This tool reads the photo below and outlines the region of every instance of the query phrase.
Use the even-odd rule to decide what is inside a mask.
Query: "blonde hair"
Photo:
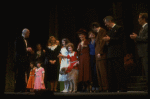
[[[51,41],[54,37],[55,41],[56,44],[56,38],[54,36],[50,36],[48,40],[48,43],[51,43]]]

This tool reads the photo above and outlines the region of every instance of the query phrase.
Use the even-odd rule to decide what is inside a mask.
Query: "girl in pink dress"
[[[37,69],[35,71],[35,78],[34,85],[34,89],[37,90],[45,89],[44,80],[45,72],[43,67],[41,67],[41,63],[39,61],[37,64]]]

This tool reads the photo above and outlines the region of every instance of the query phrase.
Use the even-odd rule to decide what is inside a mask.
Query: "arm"
[[[137,36],[135,40],[136,42],[147,43],[148,43],[148,29],[147,27],[144,31],[145,35],[141,37],[142,36]]]

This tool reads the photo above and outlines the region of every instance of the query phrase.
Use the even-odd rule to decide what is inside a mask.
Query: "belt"
[[[77,62],[77,60],[75,61],[69,62],[72,63]]]
[[[35,75],[31,75],[29,76],[33,76]]]

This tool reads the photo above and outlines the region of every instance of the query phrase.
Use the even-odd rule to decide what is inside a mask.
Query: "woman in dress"
[[[57,91],[56,87],[57,88],[58,77],[59,75],[59,67],[60,69],[59,58],[57,56],[59,55],[60,51],[60,46],[58,45],[56,45],[56,38],[53,36],[51,36],[49,40],[49,41],[51,44],[51,45],[47,47],[46,52],[46,56],[48,59],[48,65],[46,67],[46,75],[47,79],[46,77],[47,81],[51,82],[50,83],[51,89],[51,91]]]
[[[89,89],[89,85],[91,81],[91,73],[90,60],[89,49],[89,45],[88,47],[89,42],[86,38],[86,34],[87,34],[86,30],[82,29],[81,29],[77,32],[81,41],[78,45],[78,48],[77,48],[79,55],[79,81],[82,86],[82,91],[88,91]]]
[[[65,74],[63,75],[59,74],[59,81],[64,81],[64,90],[61,92],[68,92],[69,84],[69,82],[67,80],[67,74]],[[65,56],[69,55],[68,54],[68,50],[67,52],[66,45],[70,42],[67,38],[63,38],[65,39],[62,39],[62,47],[60,53]],[[69,64],[69,60],[65,58],[61,58],[60,69],[61,71],[61,68],[66,67],[68,67]]]

